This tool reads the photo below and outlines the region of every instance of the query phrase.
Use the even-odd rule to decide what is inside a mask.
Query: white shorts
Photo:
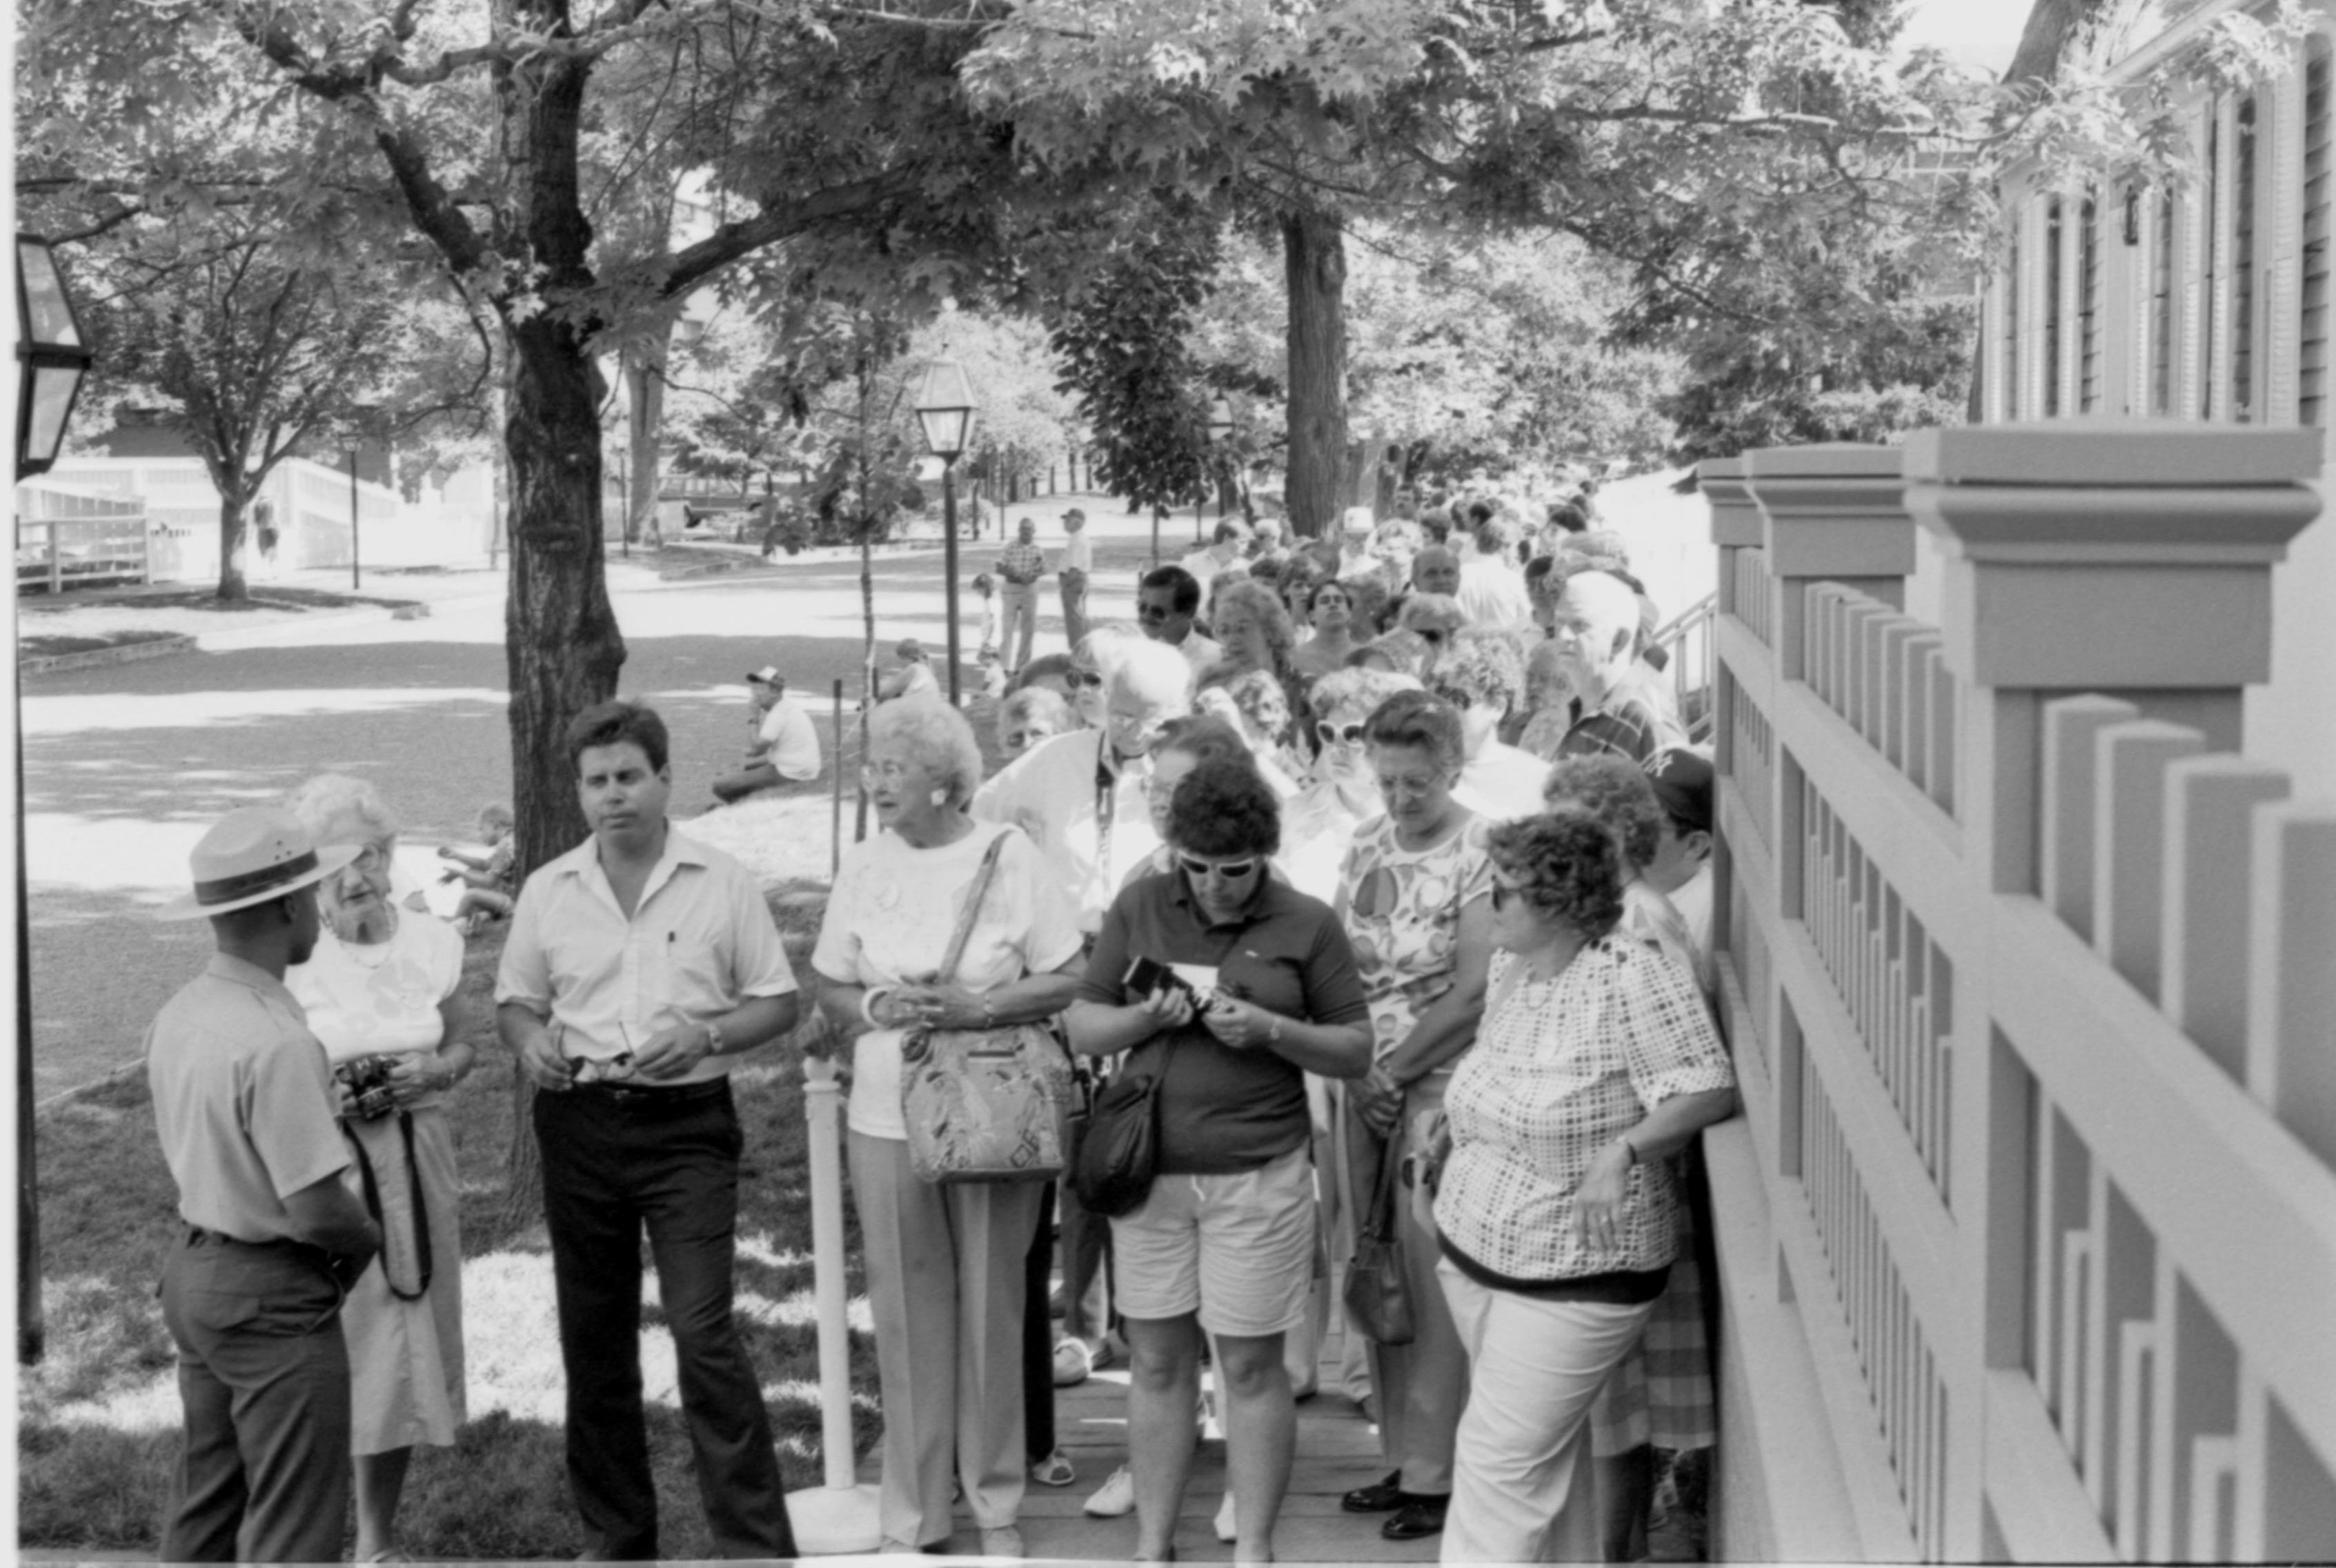
[[[1157,1177],[1144,1205],[1112,1222],[1116,1305],[1126,1317],[1153,1321],[1197,1313],[1202,1329],[1212,1335],[1255,1339],[1294,1329],[1308,1318],[1317,1234],[1315,1177],[1304,1145],[1254,1169],[1228,1174],[1178,1174]]]

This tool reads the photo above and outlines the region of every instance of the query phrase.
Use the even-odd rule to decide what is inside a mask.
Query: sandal
[[[1029,1479],[1037,1484],[1052,1487],[1062,1487],[1071,1485],[1076,1479],[1075,1468],[1063,1451],[1058,1447],[1043,1459],[1031,1463],[1028,1468]]]

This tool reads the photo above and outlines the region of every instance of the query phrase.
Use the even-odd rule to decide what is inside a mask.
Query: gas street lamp
[[[1220,397],[1211,404],[1205,430],[1212,454],[1234,426],[1229,402]],[[1195,507],[1195,549],[1202,544],[1202,524],[1208,488],[1213,476],[1204,460],[1203,487]]]
[[[47,472],[55,463],[81,386],[93,356],[83,339],[69,294],[49,242],[35,236],[17,235],[16,300],[19,327],[16,349],[20,375],[16,444],[16,476],[19,481]]]
[[[973,416],[973,397],[963,367],[949,360],[937,360],[927,369],[914,405],[930,451],[943,461],[945,599],[947,619],[948,688],[952,706],[959,703],[959,554],[953,468],[968,443]]]

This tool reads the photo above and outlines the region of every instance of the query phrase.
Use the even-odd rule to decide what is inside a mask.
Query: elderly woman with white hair
[[[464,943],[452,927],[394,899],[391,876],[400,824],[370,783],[347,775],[322,774],[296,787],[285,803],[319,845],[360,845],[358,857],[318,886],[323,928],[311,957],[284,976],[341,1080],[343,1125],[355,1146],[361,1194],[384,1229],[384,1249],[348,1293],[343,1315],[351,1366],[357,1561],[388,1560],[398,1552],[394,1521],[414,1446],[451,1446],[466,1414],[461,1302],[460,1185],[454,1141],[444,1108],[449,1093],[472,1067],[470,1013],[459,997]]]
[[[1076,989],[1082,943],[1072,907],[1034,846],[1017,828],[967,814],[982,764],[970,723],[943,701],[922,696],[884,704],[872,714],[863,776],[881,831],[846,851],[811,961],[826,981],[820,1004],[832,1027],[852,1042],[852,1082],[848,1108],[850,1175],[861,1221],[874,1320],[885,1428],[880,1524],[886,1551],[918,1552],[949,1539],[953,1475],[980,1531],[980,1555],[1021,1556],[1016,1521],[1026,1486],[1020,1326],[1025,1308],[1024,1258],[1038,1220],[1042,1187],[1035,1183],[931,1184],[912,1173],[900,1102],[904,1034],[919,1027],[968,1029],[1046,1018],[1063,1010]],[[992,842],[1002,839],[995,868],[953,975],[943,984],[937,975]]]

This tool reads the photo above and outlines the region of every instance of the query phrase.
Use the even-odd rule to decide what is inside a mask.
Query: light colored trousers
[[[1440,1251],[1436,1232],[1421,1223],[1420,1209],[1398,1174],[1394,1196],[1396,1239],[1414,1310],[1416,1338],[1406,1346],[1369,1345],[1370,1378],[1378,1398],[1383,1454],[1406,1492],[1437,1496],[1452,1492],[1455,1434],[1469,1396],[1469,1360],[1439,1282]],[[1358,1232],[1373,1198],[1382,1161],[1401,1162],[1443,1105],[1450,1073],[1436,1071],[1406,1087],[1396,1135],[1383,1143],[1349,1109],[1346,1127],[1354,1210],[1351,1223]]]
[[[1004,619],[999,649],[1004,667],[1009,673],[1019,669],[1031,659],[1035,636],[1038,590],[1037,583],[1017,584],[1003,582],[1000,593]]]
[[[977,1526],[992,1529],[1015,1523],[1026,1487],[1021,1340],[1024,1261],[1038,1221],[1040,1183],[935,1184],[919,1179],[910,1167],[907,1142],[852,1132],[849,1135],[850,1172],[860,1218],[876,1336],[884,1430],[880,1523],[883,1537],[917,1548],[949,1538],[951,1527],[950,1484],[954,1471]]]
[[[1443,1563],[1597,1562],[1602,1555],[1588,1417],[1601,1388],[1639,1337],[1653,1303],[1632,1306],[1537,1300],[1483,1286],[1445,1261],[1439,1265],[1441,1281],[1471,1363],[1471,1392],[1456,1437],[1454,1491],[1440,1549]]]

